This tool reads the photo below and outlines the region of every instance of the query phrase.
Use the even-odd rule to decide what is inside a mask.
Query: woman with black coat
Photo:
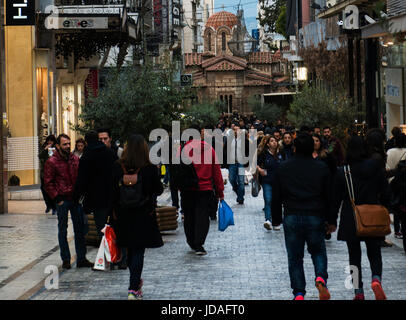
[[[381,129],[377,128],[369,129],[365,137],[366,147],[367,153],[369,157],[378,161],[382,169],[386,174],[387,179],[389,177],[386,171],[386,166],[387,156],[384,149],[385,133]],[[392,247],[393,244],[384,238],[383,238],[381,242],[381,247]]]
[[[52,208],[52,215],[56,215],[56,205],[53,199],[52,200],[45,190],[44,177],[44,166],[46,161],[52,156],[55,151],[56,137],[51,134],[46,138],[45,142],[42,146],[42,149],[38,156],[40,161],[40,172],[41,190],[46,206],[45,213],[48,213]]]
[[[128,299],[142,299],[142,292],[141,288],[143,284],[141,277],[143,266],[145,248],[155,248],[163,246],[163,242],[161,237],[156,218],[156,198],[163,193],[163,187],[160,180],[157,166],[152,165],[149,159],[149,152],[147,144],[144,138],[140,135],[132,135],[129,139],[121,159],[114,164],[113,171],[113,201],[114,215],[116,220],[114,224],[117,237],[118,247],[126,247],[128,251],[127,261],[130,272],[130,282],[128,295]],[[142,200],[136,208],[130,209],[124,206],[123,190],[123,186],[129,179],[135,187],[137,185],[141,190],[142,196]],[[136,181],[133,180],[136,174]],[[128,186],[132,185],[127,183]]]
[[[355,296],[354,300],[365,300],[364,296],[361,267],[361,241],[365,242],[369,261],[372,273],[372,281],[371,286],[377,300],[387,299],[381,285],[382,269],[382,260],[380,242],[384,237],[357,237],[356,231],[355,219],[353,209],[351,204],[343,168],[340,168],[335,176],[332,195],[333,198],[330,224],[337,225],[337,219],[341,204],[342,206],[337,240],[346,241],[349,254],[349,264],[358,268],[353,274],[353,282],[355,290]],[[389,203],[390,194],[388,183],[380,163],[375,159],[369,158],[362,138],[358,136],[354,136],[348,141],[346,163],[349,165],[352,176],[356,205],[365,204],[381,204],[385,206]],[[358,272],[358,282],[356,276]]]

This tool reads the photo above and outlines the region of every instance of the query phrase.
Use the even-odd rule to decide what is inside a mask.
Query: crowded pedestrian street
[[[144,262],[143,281],[144,300],[292,300],[283,230],[269,231],[263,228],[263,199],[261,194],[255,199],[250,194],[250,186],[246,186],[246,199],[243,205],[238,205],[229,182],[225,187],[225,200],[233,209],[235,225],[229,227],[223,232],[218,231],[218,222],[212,219],[205,246],[208,254],[204,256],[196,256],[186,243],[180,216],[177,230],[163,233],[164,246],[157,249],[147,249]],[[47,265],[61,266],[57,244],[57,219],[43,213],[43,208],[32,201],[31,208],[37,206],[37,211],[23,207],[25,201],[14,201],[12,214],[0,216],[0,225],[2,229],[0,236],[0,299],[63,300],[126,300],[129,270],[93,271],[89,268],[77,269],[72,262],[73,269],[59,272],[59,288],[47,290],[44,285],[47,274],[43,273]],[[388,300],[406,300],[406,262],[401,240],[390,236],[386,238],[394,243],[393,247],[382,248],[383,270],[383,277],[382,281]],[[330,240],[326,241],[328,261],[328,285],[332,300],[353,300],[353,290],[346,288],[346,280],[349,274],[344,271],[348,263],[348,255],[345,242],[337,241],[335,232]],[[304,263],[307,285],[306,300],[318,300],[318,292],[314,285],[314,270],[310,256],[305,252]],[[367,300],[374,300],[374,295],[368,283],[371,275],[363,245],[363,277],[365,281],[365,295]],[[157,201],[159,205],[170,205],[170,194],[167,188]],[[88,247],[88,259],[94,262],[98,248]],[[68,240],[73,238],[71,221],[69,221]],[[19,207],[28,212],[19,211]],[[73,251],[73,240],[70,245]]]

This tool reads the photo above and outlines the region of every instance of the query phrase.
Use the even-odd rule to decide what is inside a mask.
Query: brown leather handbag
[[[351,173],[349,166],[344,166],[344,172],[351,203],[353,208],[356,230],[356,235],[359,237],[383,237],[391,233],[389,212],[384,206],[377,204],[367,204],[355,205],[355,197]]]

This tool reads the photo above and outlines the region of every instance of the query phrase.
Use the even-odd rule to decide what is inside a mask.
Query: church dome
[[[236,25],[238,24],[238,20],[237,16],[232,13],[224,11],[220,11],[220,12],[214,14],[210,16],[206,23],[205,27],[207,28],[210,27],[214,28],[216,30],[220,27],[225,26],[229,27],[231,29]]]

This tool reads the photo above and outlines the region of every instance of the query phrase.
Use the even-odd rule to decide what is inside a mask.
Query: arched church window
[[[226,51],[226,34],[224,31],[222,34],[222,51]]]

